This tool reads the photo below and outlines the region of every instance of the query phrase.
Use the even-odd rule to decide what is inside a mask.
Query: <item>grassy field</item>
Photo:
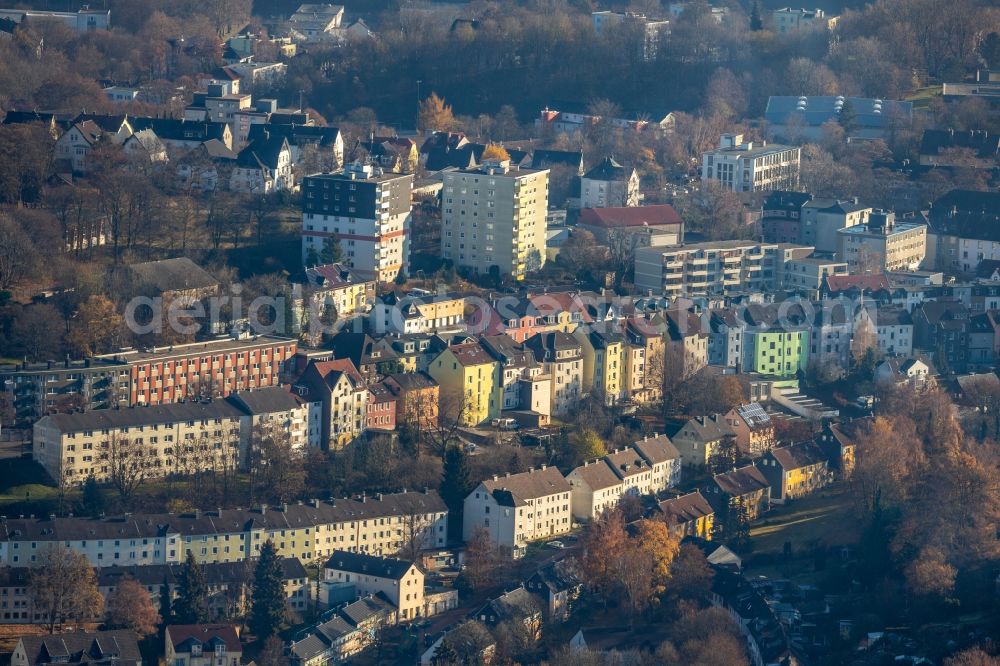
[[[846,486],[839,485],[820,492],[816,495],[798,500],[790,504],[773,508],[762,522],[751,528],[750,535],[754,544],[754,553],[782,552],[785,542],[790,541],[797,552],[819,542],[831,546],[856,543],[858,536],[858,530]]]
[[[942,94],[942,86],[937,85],[921,88],[916,90],[905,99],[914,103],[914,108],[921,109],[927,109],[932,99]]]

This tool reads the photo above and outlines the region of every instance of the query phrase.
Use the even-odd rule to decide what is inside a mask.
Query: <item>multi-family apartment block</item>
[[[481,529],[485,530],[491,542],[517,556],[522,553],[528,542],[568,532],[572,528],[571,497],[572,488],[555,467],[543,467],[514,475],[495,476],[480,483],[464,500],[463,538],[467,541]]]
[[[893,212],[879,210],[869,213],[867,224],[848,227],[838,230],[839,243],[838,257],[847,264],[851,272],[865,272],[880,273],[888,271],[899,271],[916,270],[925,259],[927,244],[927,225],[919,222],[897,222]]]
[[[61,411],[101,409],[130,405],[130,371],[127,363],[92,359],[88,360],[8,365],[0,366],[0,391],[7,393],[15,412],[15,421],[20,424],[29,424],[46,414]]]
[[[785,261],[811,255],[812,247],[735,240],[724,240],[666,248],[652,247],[638,249],[635,253],[635,279],[637,288],[671,296],[720,295],[748,292],[764,292],[776,290],[783,282]]]
[[[442,197],[442,226],[441,249],[443,258],[480,274],[488,274],[492,271],[522,280],[528,271],[536,270],[544,264],[546,247],[545,220],[547,211],[549,170],[522,169],[512,165],[509,160],[486,159],[479,168],[445,173]]]
[[[405,274],[409,271],[409,242],[413,175],[386,173],[381,168],[358,164],[349,164],[336,173],[318,174],[305,177],[303,184],[303,206],[302,257],[307,264],[318,263],[328,238],[338,238],[343,254],[342,262],[356,269],[374,272],[379,282],[391,282],[401,272]]]
[[[137,514],[97,519],[76,517],[0,518],[0,566],[31,566],[40,550],[50,544],[64,545],[86,556],[93,567],[182,563],[189,550],[200,563],[239,562],[255,557],[266,540],[272,540],[280,557],[295,557],[305,563],[328,557],[336,550],[383,555],[395,554],[415,542],[421,549],[445,547],[448,509],[434,490],[369,496],[244,509],[226,509],[185,513]]]
[[[701,181],[718,181],[725,189],[736,192],[753,192],[779,190],[795,190],[799,184],[801,148],[775,144],[768,146],[765,141],[758,145],[751,141],[744,141],[743,134],[723,134],[718,149],[703,153]]]
[[[287,362],[294,357],[297,345],[295,340],[273,336],[258,336],[244,339],[223,339],[139,350],[128,350],[96,357],[94,363],[122,363],[128,367],[130,389],[128,405],[153,405],[168,404],[184,400],[225,396],[233,392],[277,385]]]
[[[821,8],[812,10],[799,8],[786,7],[773,10],[772,15],[772,24],[775,32],[784,33],[804,28],[821,27],[831,31],[839,20],[838,16],[827,16]]]
[[[81,484],[91,475],[98,481],[110,480],[117,467],[141,461],[145,478],[157,478],[172,474],[192,473],[201,469],[234,469],[246,461],[246,453],[256,428],[276,427],[287,433],[292,447],[300,448],[306,445],[308,417],[305,407],[284,389],[274,387],[261,390],[235,393],[224,399],[121,409],[110,409],[45,416],[33,425],[33,457],[58,483]]]
[[[534,353],[536,361],[542,364],[544,373],[552,377],[551,404],[551,414],[557,416],[566,415],[581,397],[583,390],[583,353],[581,344],[571,334],[561,331],[537,333],[526,341],[525,346]]]

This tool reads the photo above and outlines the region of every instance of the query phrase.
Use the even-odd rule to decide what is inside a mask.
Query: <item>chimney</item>
[[[267,504],[261,504],[260,509],[261,516],[262,515],[266,515],[267,508]]]

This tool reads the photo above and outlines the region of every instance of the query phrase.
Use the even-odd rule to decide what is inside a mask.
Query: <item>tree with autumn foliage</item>
[[[120,337],[123,320],[113,302],[103,295],[93,295],[80,305],[70,322],[70,330],[65,339],[80,356],[91,356],[111,348]]]
[[[120,582],[108,596],[106,600],[108,615],[107,624],[109,628],[120,629],[129,629],[142,636],[146,636],[156,632],[161,617],[154,607],[152,600],[145,587],[132,578],[126,578]]]
[[[418,115],[419,129],[424,133],[437,131],[446,132],[453,131],[458,126],[450,105],[446,104],[443,98],[432,92],[430,96],[420,102]]]
[[[30,569],[28,591],[34,611],[48,628],[49,633],[54,633],[56,625],[69,622],[88,622],[100,617],[104,609],[104,600],[98,589],[96,574],[85,555],[63,547],[61,543],[50,543],[40,548]]]
[[[481,157],[481,161],[489,160],[508,161],[511,159],[507,150],[502,145],[490,143],[484,150]]]

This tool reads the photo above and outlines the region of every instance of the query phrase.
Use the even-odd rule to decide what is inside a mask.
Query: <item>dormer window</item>
[[[191,652],[192,656],[196,657],[200,657],[202,654],[202,644],[192,644],[191,648]]]

